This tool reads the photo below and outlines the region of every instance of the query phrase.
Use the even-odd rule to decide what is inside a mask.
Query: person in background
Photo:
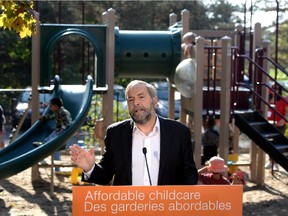
[[[4,111],[1,105],[0,106],[0,150],[4,148],[5,146],[5,142],[3,138],[3,137],[5,134],[5,127],[4,129],[5,120]]]
[[[228,185],[232,184],[230,182],[223,174],[228,171],[228,167],[225,164],[224,159],[218,156],[214,156],[209,160],[209,164],[208,165],[203,167],[198,170],[199,177],[198,184],[211,185]]]
[[[282,87],[278,87],[278,94],[274,95],[274,97],[272,91],[269,95],[269,98],[270,104],[274,105],[275,109],[282,115],[281,117],[276,111],[275,113],[273,109],[269,109],[268,112],[268,120],[274,122],[275,119],[275,125],[278,130],[283,134],[284,134],[286,127],[286,122],[283,118],[282,116],[288,118],[288,101],[285,100],[285,98],[282,98]],[[275,101],[275,97],[276,95],[276,103]]]
[[[75,144],[70,147],[71,160],[79,167],[83,170],[82,177],[82,181],[103,185],[188,185],[193,185],[197,184],[198,178],[198,174],[194,160],[191,139],[191,134],[187,126],[174,120],[161,117],[157,115],[155,109],[157,105],[157,93],[155,87],[149,83],[139,80],[134,80],[128,84],[125,92],[129,113],[131,118],[123,121],[114,123],[107,128],[106,135],[104,140],[105,146],[105,150],[99,163],[95,163],[95,159],[94,146],[88,152]]]
[[[201,165],[203,165],[213,157],[218,155],[219,137],[219,132],[214,129],[215,125],[216,125],[215,120],[213,117],[209,117],[206,121],[206,128],[204,133],[202,137],[203,152],[204,160],[204,164]]]
[[[52,98],[50,101],[50,109],[52,112],[52,114],[48,114],[44,115],[39,118],[40,121],[45,121],[53,119],[55,119],[56,123],[56,125],[55,129],[51,132],[49,136],[44,139],[44,143],[47,142],[56,137],[61,133],[67,129],[71,124],[72,120],[70,112],[66,109],[64,108],[63,103],[61,98]],[[58,151],[54,153],[54,159],[56,160],[60,160],[60,152]],[[43,142],[33,142],[33,145],[37,147],[43,144]],[[57,168],[56,171],[59,171],[59,168]]]
[[[182,42],[181,46],[183,50],[183,55],[184,53],[185,58],[195,58],[195,52],[193,50],[193,45],[194,47],[196,43],[195,43],[197,35],[195,33],[191,32],[188,32],[184,34],[182,40],[183,40],[183,44]]]
[[[288,118],[288,101],[284,98],[282,98],[282,87],[277,86],[275,90],[276,90],[277,94],[273,94],[273,92],[270,92],[269,95],[269,100],[270,104],[274,105],[275,109],[282,115],[281,117],[279,114],[272,109],[269,109],[268,112],[268,121],[273,122],[276,128],[284,135],[286,128],[286,121],[282,116],[284,116],[287,120]],[[266,169],[272,168],[274,171],[278,171],[279,169],[279,165],[276,163],[270,158],[269,157],[269,161],[265,166]],[[276,98],[276,103],[275,101]],[[273,163],[273,168],[272,166]]]
[[[53,119],[55,119],[56,123],[56,127],[48,137],[46,137],[44,141],[47,142],[52,139],[56,137],[62,132],[68,128],[71,124],[72,120],[70,112],[66,109],[64,108],[63,103],[61,98],[52,98],[50,101],[50,109],[52,112],[52,114],[48,114],[44,115],[39,118],[40,121],[45,121]],[[39,145],[44,144],[42,143],[38,143]],[[34,145],[37,145],[36,141]]]

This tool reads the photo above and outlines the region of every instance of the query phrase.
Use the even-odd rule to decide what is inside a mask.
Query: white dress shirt
[[[150,185],[150,184],[145,158],[143,151],[144,146],[147,150],[147,154],[146,154],[151,180],[152,185],[157,185],[158,183],[159,166],[160,160],[160,125],[158,117],[157,118],[156,123],[154,127],[152,132],[150,132],[147,136],[143,133],[134,125],[132,139],[132,185]]]

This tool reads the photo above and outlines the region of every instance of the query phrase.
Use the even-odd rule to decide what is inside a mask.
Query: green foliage
[[[275,69],[273,68],[271,68],[269,72],[269,75],[274,78],[275,78],[280,81],[281,80],[286,80],[288,79],[287,75],[280,70],[277,70],[277,78],[276,76]]]
[[[288,71],[288,45],[287,41],[288,35],[288,20],[285,21],[279,24],[278,39],[278,50],[277,55],[278,53],[277,59],[277,63],[282,67]],[[274,31],[273,32],[265,30],[265,36],[264,34],[265,39],[271,41],[271,57],[274,61],[275,60],[276,54],[276,29],[274,28],[273,27]],[[283,73],[279,70],[277,70],[277,79],[282,80],[288,80],[287,75]],[[270,75],[275,78],[275,70],[273,66],[274,65],[270,65]]]
[[[13,31],[0,31],[0,72],[1,70],[0,87],[2,89],[8,89],[23,88],[31,84],[31,56],[30,54],[31,42],[30,38],[25,38],[19,41],[19,37],[17,33]],[[11,109],[13,103],[12,99],[17,97],[19,94],[11,92],[9,93],[3,93],[3,91],[0,95],[0,102],[6,113]]]
[[[31,81],[31,39],[27,38],[20,40],[18,35],[14,32],[10,31],[2,31],[0,34],[0,67],[1,75],[0,84],[0,88],[24,88],[29,85],[30,85]]]
[[[35,22],[36,24],[35,12],[33,9],[33,2],[29,0],[24,1],[4,0],[0,0],[1,9],[0,22],[0,27],[5,28],[3,29],[13,30],[17,32],[21,38],[30,37],[31,37],[33,33],[35,30]]]
[[[208,28],[209,25],[206,13],[207,10],[201,1],[154,1],[152,5],[150,1],[111,1],[111,5],[116,11],[116,22],[120,29],[145,30],[167,30],[169,23],[169,16],[172,12],[178,16],[178,20],[181,19],[181,12],[185,9],[190,10],[190,29],[203,29]],[[131,17],[140,17],[144,19],[131,19]]]
[[[102,99],[101,95],[93,95],[91,103],[90,108],[87,115],[86,121],[81,128],[80,131],[84,132],[86,135],[84,141],[85,145],[89,148],[90,146],[94,145],[95,140],[94,139],[93,132],[94,134],[94,126],[97,119],[98,121],[101,117],[102,103]]]
[[[287,41],[288,35],[288,20],[286,20],[286,21],[280,24],[279,27],[278,47],[278,63],[288,71],[288,45]],[[275,57],[275,45],[277,44],[272,44],[273,49],[272,56]],[[275,34],[274,35],[273,41],[276,41]],[[287,80],[287,77],[286,78]]]
[[[235,21],[239,23],[241,19],[233,14],[235,11],[240,9],[239,7],[233,6],[229,3],[227,1],[221,0],[209,5],[208,13],[210,28],[208,29],[211,29],[232,30],[235,28]]]
[[[126,109],[124,108],[122,103],[118,102],[115,99],[113,102],[113,121],[116,122],[121,121],[130,117],[129,114],[128,109]]]

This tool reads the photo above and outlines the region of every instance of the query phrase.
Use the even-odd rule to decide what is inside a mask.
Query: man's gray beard
[[[147,111],[144,117],[144,118],[139,119],[135,118],[130,112],[130,115],[133,120],[136,124],[138,124],[142,125],[146,123],[150,120],[152,116],[151,111],[148,112]]]

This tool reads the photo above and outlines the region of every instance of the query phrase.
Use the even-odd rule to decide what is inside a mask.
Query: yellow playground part
[[[71,183],[74,185],[79,183],[79,181],[78,176],[81,175],[82,171],[82,169],[78,167],[73,167],[71,173]]]
[[[233,154],[229,154],[228,157],[228,166],[229,164],[230,163],[232,164],[237,162],[238,160],[238,153],[231,153]],[[238,166],[229,166],[229,168],[228,172],[230,175],[234,172],[238,170]]]

